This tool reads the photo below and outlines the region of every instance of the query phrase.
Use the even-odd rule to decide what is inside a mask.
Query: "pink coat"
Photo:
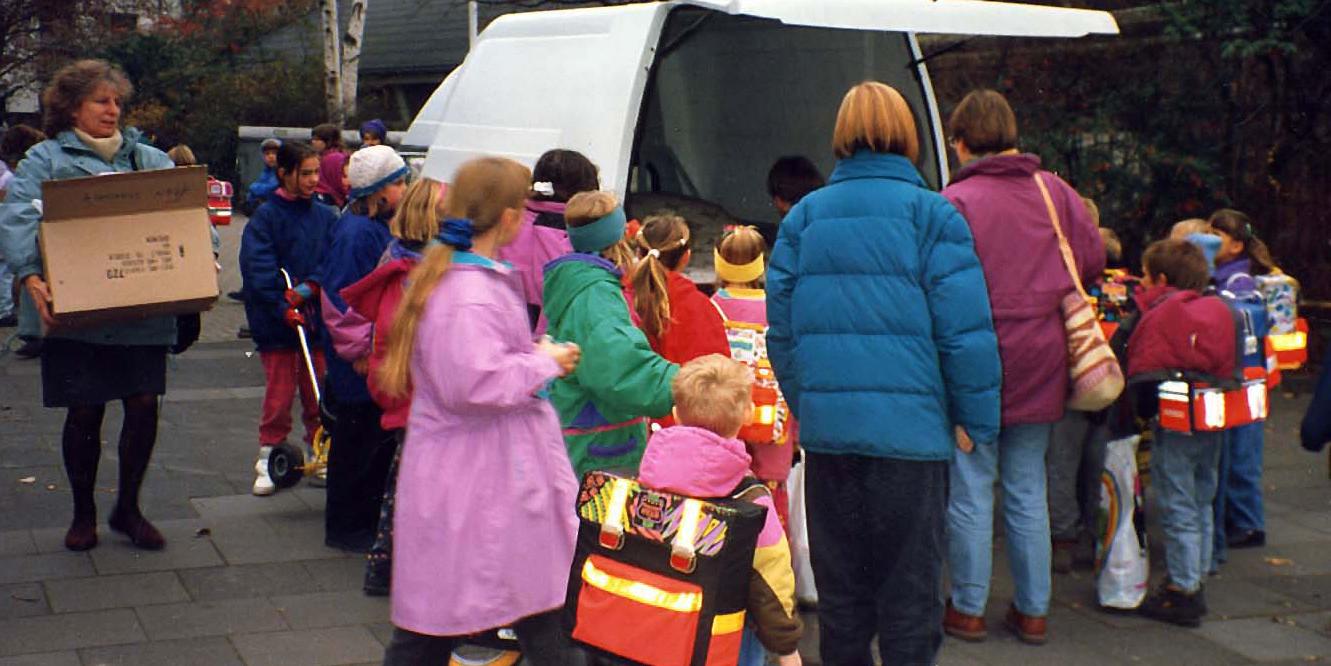
[[[554,409],[540,393],[561,372],[556,362],[535,349],[521,296],[509,268],[470,253],[457,252],[452,266],[431,296],[419,325],[411,366],[414,392],[399,473],[396,500],[391,618],[395,626],[427,635],[463,635],[508,625],[515,620],[563,606],[578,520],[573,510],[578,489]]]
[[[499,253],[500,259],[511,264],[520,277],[524,299],[528,305],[540,310],[543,304],[543,267],[550,261],[573,251],[566,230],[534,224],[541,213],[557,214],[562,217],[566,205],[558,202],[531,201],[527,205],[520,230],[512,242],[502,248]],[[537,334],[543,333],[546,327],[543,314],[536,329]]]

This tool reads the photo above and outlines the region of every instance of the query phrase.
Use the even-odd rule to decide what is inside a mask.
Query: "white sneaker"
[[[269,475],[268,468],[268,461],[272,448],[271,446],[260,446],[259,456],[255,464],[256,477],[252,489],[252,494],[259,496],[267,496],[272,495],[275,491],[275,485]]]

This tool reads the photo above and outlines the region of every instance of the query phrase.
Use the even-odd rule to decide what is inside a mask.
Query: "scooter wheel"
[[[270,454],[268,468],[269,476],[277,488],[287,488],[295,485],[303,477],[304,457],[303,452],[297,447],[285,443],[274,446]]]

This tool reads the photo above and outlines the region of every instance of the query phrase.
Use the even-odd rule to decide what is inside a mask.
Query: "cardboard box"
[[[147,316],[192,313],[209,309],[219,296],[218,278],[212,247],[207,206],[207,175],[205,167],[182,168],[107,175],[43,182],[43,216],[39,237],[46,280],[51,291],[53,312],[60,327],[129,320]]]

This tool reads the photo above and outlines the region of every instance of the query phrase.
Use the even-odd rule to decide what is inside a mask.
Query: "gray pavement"
[[[37,362],[0,357],[0,666],[135,664],[310,665],[377,663],[390,630],[386,601],[361,595],[362,561],[322,545],[322,490],[302,487],[264,499],[249,496],[263,378],[258,358],[233,333],[244,318],[240,306],[225,299],[205,317],[204,341],[171,364],[159,440],[144,492],[145,511],[167,535],[168,548],[156,553],[137,551],[101,525],[102,544],[88,553],[67,553],[61,543],[71,510],[58,447],[62,413],[40,407]],[[1311,663],[1331,660],[1331,488],[1325,459],[1299,450],[1293,434],[1308,398],[1283,393],[1273,399],[1274,415],[1267,428],[1267,477],[1268,547],[1234,552],[1220,575],[1207,581],[1210,615],[1200,629],[1188,630],[1095,610],[1092,574],[1085,570],[1055,578],[1050,644],[1038,648],[1021,645],[1001,629],[1002,614],[1012,594],[1000,540],[996,543],[994,591],[989,605],[990,640],[976,645],[947,640],[939,662],[946,665]],[[103,521],[114,500],[119,411],[108,410],[98,488]],[[224,232],[225,289],[236,287],[234,254],[240,221]],[[816,640],[809,636],[806,657],[815,662]]]

